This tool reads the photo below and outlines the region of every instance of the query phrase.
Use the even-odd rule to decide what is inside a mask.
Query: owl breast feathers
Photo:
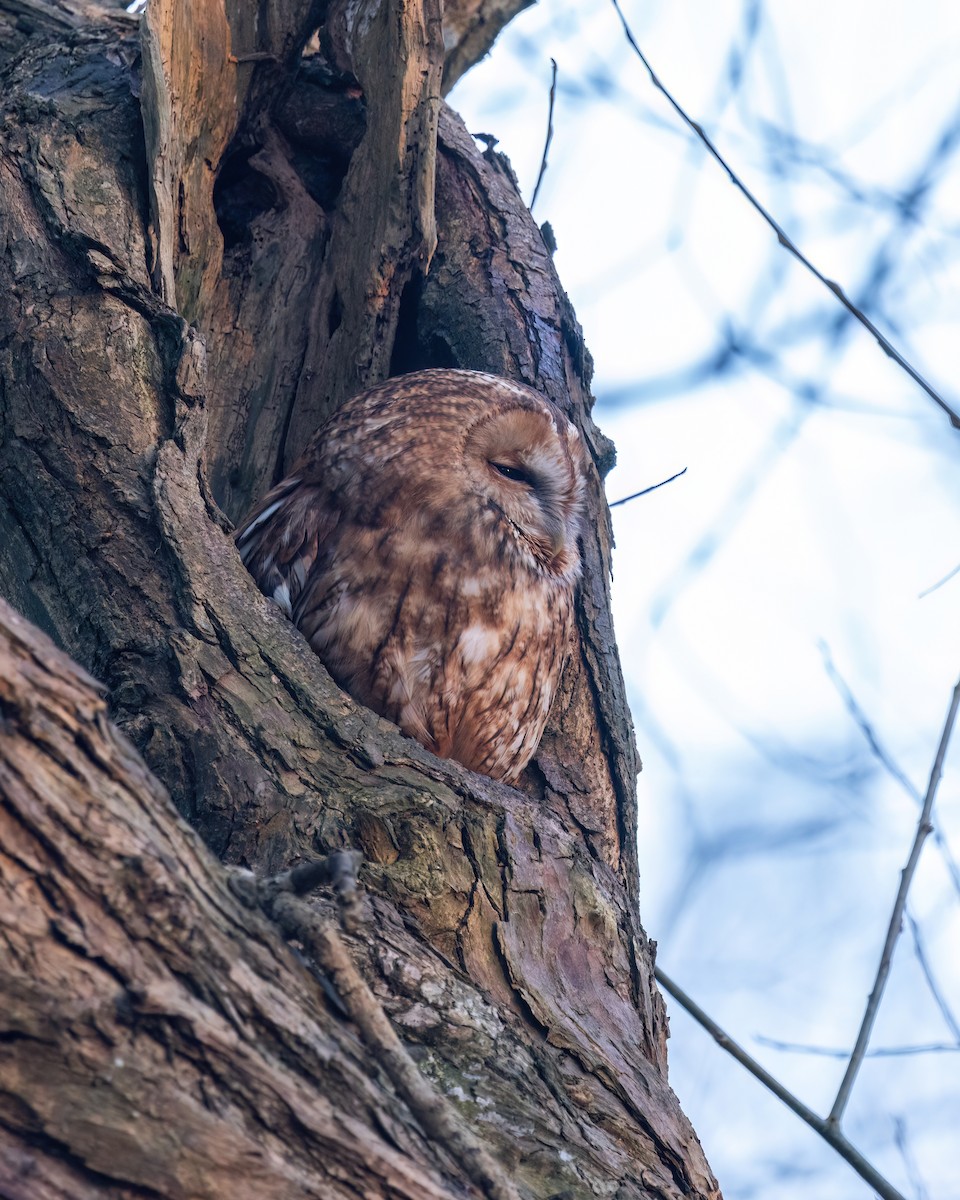
[[[497,779],[514,783],[535,752],[545,726],[568,646],[580,559],[578,542],[584,485],[584,455],[580,437],[570,422],[539,394],[521,385],[484,373],[435,369],[392,379],[351,399],[320,429],[286,479],[266,495],[241,524],[236,540],[241,556],[263,592],[274,599],[300,629],[340,686],[434,752]]]

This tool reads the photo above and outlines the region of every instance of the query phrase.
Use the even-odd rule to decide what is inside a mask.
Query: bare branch
[[[444,4],[443,19],[443,38],[446,55],[443,78],[443,95],[447,94],[464,73],[479,62],[490,50],[501,31],[514,17],[533,4],[536,0],[449,0]]]
[[[877,1193],[884,1200],[905,1200],[902,1194],[865,1159],[840,1131],[838,1126],[820,1117],[769,1073],[715,1022],[677,985],[657,966],[655,973],[658,982],[701,1026],[709,1032],[716,1042],[827,1142]]]
[[[556,93],[557,67],[556,60],[551,58],[552,72],[552,77],[549,97],[547,132],[539,171],[530,205],[530,212],[534,209],[541,185],[548,163],[548,153],[552,142],[554,130],[553,123],[553,117]]]
[[[609,504],[610,509],[619,506],[641,497],[651,492],[672,482],[686,473],[687,467],[669,477],[657,483],[637,492],[622,498]]]
[[[920,1174],[916,1161],[909,1143],[906,1120],[902,1117],[895,1117],[894,1122],[894,1140],[915,1193],[916,1200],[928,1200],[929,1194]]]
[[[653,85],[662,93],[679,117],[703,144],[711,156],[723,169],[733,184],[776,234],[780,244],[800,262],[823,286],[827,288],[857,321],[872,334],[885,353],[899,365],[946,414],[954,428],[960,430],[960,415],[940,395],[936,390],[853,302],[847,296],[839,284],[827,278],[800,250],[773,217],[746,186],[727,163],[701,125],[690,117],[660,80],[635,39],[617,0],[610,0],[622,24],[628,43],[649,73]]]
[[[848,1051],[844,1049],[783,1041],[757,1034],[754,1039],[759,1043],[772,1049],[784,1052],[839,1059],[848,1058]],[[924,1054],[960,1052],[960,1044],[944,1043],[929,1043],[915,1045],[884,1047],[868,1050],[866,1057],[875,1058],[904,1057]]]
[[[955,687],[932,769],[912,848],[902,874],[873,988],[870,994],[857,1040],[829,1117],[830,1124],[838,1125],[841,1119],[863,1060],[885,987],[896,943],[901,931],[905,905],[924,841],[932,829],[931,818],[933,805],[942,772],[942,766],[952,733],[960,700],[960,680]]]
[[[960,1049],[960,1025],[946,1001],[934,977],[926,955],[918,924],[908,911],[906,915],[913,936],[915,954],[931,994],[940,1011],[945,1022],[956,1040],[956,1045],[952,1048]]]
[[[827,643],[821,640],[818,645],[827,674],[840,695],[848,712],[860,730],[877,760],[891,776],[918,805],[922,805],[923,798],[918,790],[879,741],[879,737],[845,680],[836,667]],[[935,843],[940,851],[955,890],[960,897],[960,870],[942,830],[934,826],[932,833]]]
[[[940,588],[948,582],[958,574],[960,574],[960,564],[959,564],[938,581],[924,590],[918,595],[918,599],[924,598]]]
[[[846,681],[835,666],[829,646],[825,641],[819,640],[818,646],[827,675],[839,694],[848,712],[867,742],[872,753],[887,771],[917,803],[921,803],[921,796],[919,791],[883,747],[871,723],[857,701]]]

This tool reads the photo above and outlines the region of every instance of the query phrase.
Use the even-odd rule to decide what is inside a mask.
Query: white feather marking
[[[462,633],[458,641],[458,649],[465,665],[487,662],[494,658],[499,648],[500,642],[500,635],[498,631],[488,626],[482,625],[470,625]]]
[[[459,591],[461,596],[472,599],[481,596],[484,590],[479,578],[475,575],[471,575],[459,582]]]
[[[258,529],[265,521],[269,521],[271,516],[286,503],[287,498],[285,493],[280,499],[276,500],[271,504],[269,509],[264,509],[262,513],[258,516],[256,521],[251,521],[236,541],[236,545],[241,546],[253,532],[254,529]],[[290,485],[296,484],[300,480],[290,480]]]
[[[292,616],[292,609],[288,584],[285,580],[275,588],[273,594],[272,598],[277,605],[281,608],[288,617]]]

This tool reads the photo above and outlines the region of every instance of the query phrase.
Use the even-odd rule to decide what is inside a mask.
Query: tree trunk
[[[0,621],[0,929],[0,1196],[430,1196],[719,1196],[699,1146],[666,1082],[666,1020],[636,908],[636,756],[609,614],[610,527],[600,482],[612,450],[590,421],[590,359],[544,243],[501,156],[481,152],[440,97],[443,72],[455,79],[522,4],[465,0],[440,16],[439,0],[281,0],[270,6],[151,0],[142,28],[84,1],[0,0],[0,590],[42,634],[4,607]],[[228,523],[277,479],[325,415],[361,386],[426,365],[488,369],[537,386],[579,425],[594,456],[577,640],[541,749],[516,789],[439,760],[339,691],[301,637],[258,592],[235,554]],[[285,919],[217,858],[269,875],[345,846],[361,849],[368,913],[339,958],[330,900]],[[295,954],[264,909],[302,946]]]

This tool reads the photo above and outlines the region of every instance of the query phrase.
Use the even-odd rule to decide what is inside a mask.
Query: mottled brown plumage
[[[434,370],[391,379],[346,402],[317,434],[290,473],[247,517],[235,537],[241,556],[260,586],[293,619],[341,687],[435,752],[495,778],[513,783],[533,755],[542,734],[569,642],[574,590],[580,567],[578,540],[584,465],[582,444],[574,427],[546,399],[522,385],[474,371]]]

